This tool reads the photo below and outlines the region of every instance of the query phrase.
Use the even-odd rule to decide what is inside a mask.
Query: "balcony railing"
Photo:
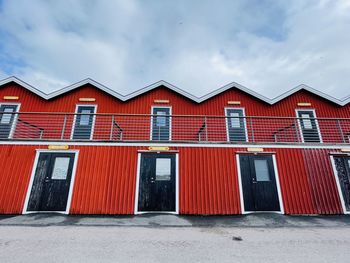
[[[142,142],[146,141],[161,142],[189,142],[212,143],[327,143],[348,144],[350,136],[350,119],[340,118],[317,118],[271,117],[259,117],[255,116],[243,117],[210,116],[190,115],[173,115],[117,114],[81,114],[59,113],[16,113],[0,112],[0,140],[34,140],[57,141],[89,141],[112,142]]]

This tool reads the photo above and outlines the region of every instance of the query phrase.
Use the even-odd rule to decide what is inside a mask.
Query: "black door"
[[[74,158],[74,153],[40,153],[32,187],[28,204],[27,211],[66,211],[68,197],[71,181]]]
[[[337,173],[338,181],[340,186],[341,192],[342,197],[343,197],[345,208],[347,212],[350,212],[350,158],[346,157],[334,156],[334,161]]]
[[[170,108],[160,107],[154,107],[152,113],[153,117],[152,118],[152,132],[151,137],[152,135],[152,140],[167,141],[171,140],[170,139],[170,134],[171,118],[169,117],[170,113]]]
[[[88,140],[91,138],[93,125],[94,115],[91,114],[95,113],[95,107],[93,106],[78,106],[77,111],[78,115],[76,115],[74,126],[74,130],[72,138],[75,139],[79,139]]]
[[[306,110],[304,111],[301,110],[297,112],[299,120],[301,131],[303,137],[303,141],[306,142],[320,142],[320,137],[317,122],[314,115],[313,111],[308,111]]]
[[[2,104],[0,107],[0,137],[1,139],[5,139],[10,138],[12,128],[13,128],[15,116],[13,113],[17,111],[18,105],[10,105]]]
[[[244,116],[243,109],[226,109],[227,122],[227,126],[228,138],[229,141],[244,142],[246,141],[246,130]]]
[[[240,155],[240,159],[241,177],[245,211],[280,211],[280,207],[277,188],[275,174],[273,166],[273,161],[271,155],[254,155]]]
[[[139,186],[138,209],[139,212],[148,211],[159,211],[176,212],[176,175],[175,154],[155,154],[149,153],[141,155]]]

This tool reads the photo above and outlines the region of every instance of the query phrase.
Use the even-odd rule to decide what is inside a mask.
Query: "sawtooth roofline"
[[[0,87],[6,84],[13,82],[34,93],[44,99],[48,100],[69,92],[87,84],[89,84],[101,90],[122,101],[127,101],[154,89],[160,86],[164,86],[169,89],[195,102],[200,103],[209,99],[232,88],[235,88],[269,104],[272,105],[284,99],[301,90],[305,90],[322,98],[338,105],[343,106],[350,102],[350,96],[345,97],[343,100],[340,100],[306,85],[302,84],[272,99],[266,97],[235,82],[230,83],[201,97],[197,97],[167,82],[162,80],[140,89],[127,95],[123,95],[89,78],[83,80],[47,94],[37,89],[31,85],[23,81],[16,77],[12,76],[0,81]]]

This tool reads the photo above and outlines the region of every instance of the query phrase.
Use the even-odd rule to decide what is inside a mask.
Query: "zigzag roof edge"
[[[322,98],[332,102],[340,106],[343,106],[350,102],[350,95],[341,100],[333,97],[329,95],[304,84],[298,85],[298,86],[283,93],[272,99],[266,97],[246,87],[235,82],[232,82],[201,97],[197,97],[163,80],[159,81],[140,89],[126,95],[123,95],[90,78],[85,79],[47,94],[18,78],[13,76],[0,80],[0,87],[10,82],[14,82],[39,96],[44,99],[48,100],[69,92],[87,84],[92,85],[101,90],[122,101],[126,101],[132,99],[156,88],[160,86],[164,86],[173,91],[195,102],[200,103],[209,99],[232,88],[236,88],[260,100],[272,105],[284,99],[301,90],[305,90]]]

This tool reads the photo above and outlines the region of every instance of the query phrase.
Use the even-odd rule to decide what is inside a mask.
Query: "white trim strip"
[[[0,145],[50,145],[57,145],[80,146],[113,146],[117,147],[130,146],[142,147],[146,146],[173,147],[195,147],[218,148],[249,148],[253,147],[262,148],[275,148],[310,149],[346,149],[350,150],[350,144],[318,145],[312,145],[302,144],[298,145],[284,144],[255,144],[251,143],[243,144],[233,144],[197,143],[199,144],[191,143],[158,143],[150,142],[148,143],[144,142],[140,143],[136,142],[128,142],[120,143],[110,142],[112,143],[104,142],[73,142],[67,141],[63,142],[51,141],[53,142],[47,141],[0,141]]]

